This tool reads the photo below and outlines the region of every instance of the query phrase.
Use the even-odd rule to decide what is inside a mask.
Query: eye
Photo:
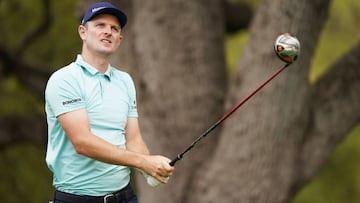
[[[95,24],[96,27],[100,27],[101,28],[105,26],[105,24],[103,23],[99,23]]]
[[[120,33],[120,27],[116,26],[111,26],[111,28],[113,31],[118,33],[119,31]]]

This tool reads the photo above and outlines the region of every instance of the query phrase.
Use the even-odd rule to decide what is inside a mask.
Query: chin
[[[116,52],[113,50],[110,51],[106,50],[107,51],[102,50],[102,51],[97,52],[101,55],[106,56],[110,56]]]

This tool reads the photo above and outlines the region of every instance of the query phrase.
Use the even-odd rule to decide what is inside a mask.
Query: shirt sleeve
[[[46,108],[52,115],[56,117],[64,113],[69,112],[83,108],[85,108],[85,102],[83,96],[81,92],[81,86],[78,79],[72,75],[67,75],[62,71],[58,71],[53,74],[50,78],[48,82],[45,90],[45,94]]]
[[[130,75],[126,73],[127,77],[128,94],[129,96],[129,106],[128,117],[138,117],[137,105],[136,96],[136,89],[133,81]]]

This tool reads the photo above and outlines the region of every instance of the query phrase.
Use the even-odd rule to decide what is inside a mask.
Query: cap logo
[[[94,8],[92,9],[92,13],[96,12],[102,9],[107,8],[103,6],[103,7]]]
[[[121,28],[122,28],[126,25],[127,19],[127,17],[125,13],[124,13],[113,5],[107,2],[100,2],[92,5],[91,5],[85,13],[83,18],[81,22],[81,25],[85,25],[85,23],[86,23],[97,15],[100,14],[109,14],[115,16],[118,20],[120,24]]]

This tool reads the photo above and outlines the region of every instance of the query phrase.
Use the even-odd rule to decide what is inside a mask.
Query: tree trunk
[[[275,1],[269,0],[264,0],[258,10],[250,31],[249,44],[245,47],[238,70],[235,81],[232,85],[227,98],[226,109],[238,102],[282,65],[273,52],[273,42],[277,35],[288,31],[300,39],[302,46],[301,54],[298,60],[274,80],[249,102],[226,122],[220,136],[220,141],[213,159],[202,175],[198,177],[196,189],[192,194],[191,202],[207,203],[214,202],[271,203],[276,202],[289,202],[300,183],[303,183],[303,176],[299,176],[302,172],[300,166],[307,170],[306,160],[302,160],[303,147],[307,136],[318,136],[310,133],[314,127],[314,115],[312,89],[308,81],[310,63],[320,35],[321,29],[327,17],[329,1],[325,0],[310,1],[284,0]],[[325,157],[321,158],[314,162],[322,163]],[[323,146],[329,148],[329,144]],[[315,174],[311,172],[311,177]]]
[[[308,135],[304,139],[300,155],[301,157],[301,176],[304,182],[309,181],[321,166],[326,159],[336,146],[360,121],[360,71],[359,67],[360,61],[360,43],[353,47],[341,60],[334,64],[328,72],[318,80],[312,89],[312,102],[311,106],[313,125],[309,130]]]
[[[153,154],[161,154],[173,158],[196,138],[222,114],[222,109],[227,83],[224,56],[224,26],[222,0],[200,1],[152,0],[154,1],[134,1],[134,44],[136,62],[137,88],[139,99],[140,122],[144,138]],[[200,165],[210,157],[215,147],[218,136],[214,135],[204,143],[200,143],[184,161],[177,164],[177,171],[166,186],[153,189],[146,185],[143,178],[138,179],[140,202],[169,202],[180,203],[187,202],[186,198],[195,176],[199,171]]]

